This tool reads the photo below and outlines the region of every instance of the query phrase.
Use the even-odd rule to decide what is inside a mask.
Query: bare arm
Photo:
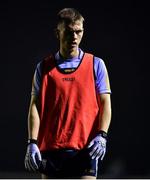
[[[28,138],[31,139],[37,139],[39,130],[40,122],[40,120],[38,110],[38,96],[32,95],[31,96],[30,104],[29,108],[28,119]]]
[[[92,140],[88,146],[88,148],[91,148],[89,155],[94,159],[98,160],[100,157],[102,161],[105,155],[106,151],[107,134],[104,133],[107,133],[110,125],[111,119],[111,105],[110,94],[106,93],[107,94],[99,94],[97,95],[98,100],[98,104],[100,108],[99,118],[100,122],[100,126],[99,130],[101,131],[105,131],[103,133],[101,132]]]
[[[106,134],[108,130],[110,125],[111,119],[111,103],[110,94],[99,94],[98,97],[99,100],[98,101],[99,107],[101,103],[102,110],[100,115],[101,125],[100,130],[102,130],[106,132]]]
[[[102,93],[98,94],[98,103],[101,111],[100,112],[100,118],[101,124],[100,122],[101,127],[100,125],[100,130],[102,130],[106,132],[107,134],[110,125],[111,119],[111,99],[110,94],[111,96],[110,83],[108,73],[106,68],[105,66],[105,70],[104,81],[106,85],[106,89],[108,90],[108,94],[106,91],[106,93]]]
[[[34,95],[31,95],[30,106],[29,105],[28,122],[28,139],[33,139],[32,140],[32,141],[30,140],[30,142],[28,141],[27,149],[24,164],[25,162],[25,168],[29,170],[30,171],[37,171],[39,168],[40,163],[42,160],[41,154],[36,142],[37,141],[33,141],[33,140],[37,140],[39,128],[40,123],[38,109],[38,97]]]

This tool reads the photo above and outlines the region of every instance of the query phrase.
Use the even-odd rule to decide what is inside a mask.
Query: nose
[[[77,33],[74,31],[72,34],[73,39],[77,39]]]

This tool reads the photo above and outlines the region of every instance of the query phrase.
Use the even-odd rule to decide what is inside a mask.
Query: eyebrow
[[[81,31],[85,30],[83,29],[85,28],[80,29],[76,29],[74,30],[68,27],[67,29],[66,27],[66,30],[74,32]]]

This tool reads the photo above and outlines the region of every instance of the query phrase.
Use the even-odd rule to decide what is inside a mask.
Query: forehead
[[[78,20],[72,23],[61,23],[59,27],[62,29],[76,30],[83,29],[83,22]]]

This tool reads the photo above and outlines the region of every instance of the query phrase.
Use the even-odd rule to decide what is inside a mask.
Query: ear
[[[58,29],[54,29],[54,32],[57,39],[59,39],[59,30]]]

